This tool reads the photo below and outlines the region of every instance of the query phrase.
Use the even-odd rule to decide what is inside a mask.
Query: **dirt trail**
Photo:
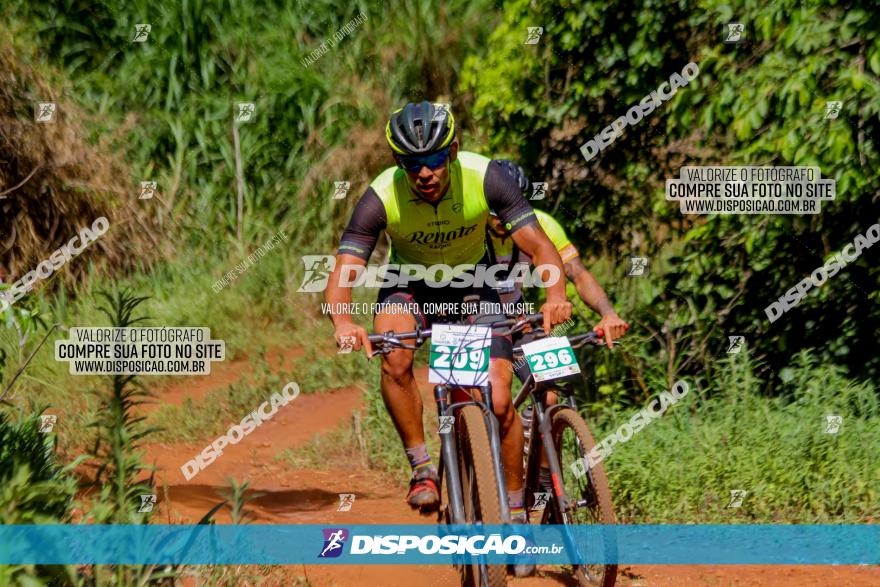
[[[249,481],[250,489],[265,494],[247,504],[255,516],[254,523],[327,524],[433,523],[435,518],[416,514],[403,502],[404,490],[381,473],[361,468],[334,468],[332,461],[320,469],[296,469],[274,458],[284,449],[304,446],[316,434],[329,432],[351,420],[352,412],[363,406],[360,389],[346,388],[315,394],[303,393],[239,443],[227,448],[221,457],[188,482],[179,468],[214,439],[207,437],[196,443],[154,444],[146,446],[148,461],[158,466],[159,512],[153,519],[158,523],[194,523],[222,499],[217,493],[228,487],[227,476]],[[738,586],[778,585],[788,587],[818,586],[865,587],[880,584],[880,571],[875,567],[780,566],[680,566],[628,566],[621,569],[617,584],[623,587]],[[450,566],[364,565],[360,566],[318,565],[284,567],[283,575],[273,575],[265,585],[290,585],[297,576],[305,576],[314,586],[458,586],[458,576]],[[159,391],[160,400],[178,404],[187,396],[199,399],[212,389],[220,389],[247,373],[247,361],[237,361],[217,369],[195,386],[188,378]],[[509,578],[512,586],[574,585],[570,578],[549,567],[539,569],[538,576],[525,579]],[[357,496],[351,512],[337,512],[339,493],[353,493]],[[433,410],[426,372],[417,375],[426,407]],[[217,514],[217,523],[231,523],[227,509]],[[299,353],[284,352],[285,363]]]

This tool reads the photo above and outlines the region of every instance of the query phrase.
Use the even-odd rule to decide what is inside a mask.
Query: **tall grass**
[[[54,451],[54,434],[39,433],[41,408],[15,413],[0,412],[0,525],[70,523],[78,483],[72,473],[79,460],[63,468],[57,461]],[[0,584],[41,584],[33,581],[53,581],[57,584],[76,584],[76,567],[70,566],[0,565]]]
[[[142,440],[156,430],[143,425],[145,418],[137,415],[138,407],[155,396],[138,383],[135,375],[111,375],[106,392],[102,396],[99,410],[93,425],[97,432],[93,453],[99,464],[94,479],[101,489],[101,503],[106,506],[96,515],[100,520],[115,523],[141,523],[148,518],[139,514],[140,495],[155,493],[151,477],[147,483],[141,479],[146,470],[137,451]],[[108,304],[99,308],[110,320],[113,327],[126,328],[143,321],[146,317],[134,317],[134,311],[147,298],[135,296],[127,290],[117,290],[113,295],[101,292]]]
[[[217,294],[212,288],[215,279],[230,270],[242,257],[228,261],[218,255],[206,256],[192,261],[187,271],[180,271],[179,266],[164,262],[143,273],[133,274],[116,282],[119,288],[148,293],[152,296],[140,306],[151,318],[141,325],[198,326],[211,328],[211,338],[225,341],[228,362],[248,356],[260,377],[274,377],[254,386],[244,380],[229,394],[259,403],[289,380],[298,381],[304,393],[350,384],[359,380],[362,357],[337,362],[329,321],[316,319],[312,313],[295,304],[303,269],[288,243],[282,242]],[[54,361],[53,341],[68,338],[66,331],[53,332],[10,391],[7,400],[18,406],[32,398],[46,404],[67,407],[57,423],[61,452],[72,456],[85,449],[92,436],[89,427],[100,409],[99,396],[95,393],[103,387],[102,377],[82,375],[71,378],[66,363]],[[51,298],[40,292],[26,296],[19,304],[49,321],[57,321],[67,326],[99,326],[107,324],[107,318],[98,308],[101,297],[93,285],[101,280],[96,273],[92,278],[74,292],[62,288],[62,294]],[[5,387],[45,334],[38,325],[34,329],[23,347],[19,346],[20,338],[15,328],[0,328],[0,353],[5,353],[7,365],[0,383],[0,390]],[[286,373],[265,364],[266,348],[287,349],[304,346],[305,356],[296,359],[293,373]],[[219,403],[211,402],[193,411],[192,421],[214,421],[228,417],[224,394],[214,394]],[[172,377],[154,376],[147,380],[157,387],[170,383]],[[170,420],[157,422],[168,429],[170,421],[186,421],[182,413]]]
[[[55,434],[39,432],[41,409],[31,409],[26,412],[20,409],[17,414],[0,412],[0,524],[49,523],[55,521],[68,521],[77,485],[70,474],[71,467],[64,468],[57,462],[54,452]]]
[[[604,463],[610,479],[617,512],[624,521],[637,523],[688,522],[866,522],[876,519],[876,504],[880,494],[880,475],[874,454],[880,442],[880,403],[875,385],[847,380],[840,367],[817,365],[806,351],[797,356],[787,372],[786,395],[768,399],[763,392],[766,383],[754,374],[754,362],[745,355],[731,355],[718,368],[710,389],[691,385],[690,394],[626,443],[617,445]],[[598,441],[628,420],[635,410],[609,410],[588,419]],[[826,433],[825,415],[841,415],[844,421],[838,434]],[[748,491],[741,508],[727,508],[731,489]]]
[[[329,2],[307,5],[291,0],[262,5],[235,0],[195,0],[158,6],[145,0],[66,1],[63,7],[15,0],[4,15],[16,32],[47,48],[47,55],[67,69],[75,84],[72,98],[99,108],[108,128],[130,127],[117,141],[136,171],[132,180],[155,179],[160,192],[153,209],[163,229],[178,233],[196,248],[227,244],[234,231],[235,211],[233,193],[235,167],[230,128],[236,102],[255,102],[256,120],[240,126],[245,187],[245,241],[250,243],[286,224],[297,243],[329,247],[347,208],[329,203],[331,181],[363,175],[364,180],[392,163],[389,156],[378,160],[368,137],[351,134],[357,128],[373,128],[378,138],[390,107],[406,99],[433,99],[451,93],[463,55],[478,47],[488,31],[488,1],[419,2],[399,1],[394,8],[361,1],[341,11]],[[363,10],[368,20],[309,68],[299,61]],[[152,29],[145,43],[131,43],[135,23],[151,23]]]

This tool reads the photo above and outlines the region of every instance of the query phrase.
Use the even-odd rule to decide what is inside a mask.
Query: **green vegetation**
[[[30,415],[16,414],[15,422],[5,413],[0,413],[0,524],[25,524],[70,523],[77,484],[72,472],[78,461],[63,467],[56,460],[53,448],[54,434],[39,433],[41,409],[30,409]],[[0,584],[14,584],[30,580],[48,581],[53,580],[73,585],[76,577],[75,566],[2,565],[0,569]]]
[[[54,434],[39,433],[41,409],[33,416],[20,416],[17,422],[12,422],[6,414],[0,412],[0,496],[0,523],[6,524],[29,523],[42,523],[53,520],[67,520],[76,487],[75,481],[70,475],[70,467],[62,469],[53,455]]]
[[[683,523],[695,521],[721,523],[866,523],[875,520],[880,474],[876,466],[875,448],[880,442],[880,404],[875,389],[865,383],[857,384],[843,376],[841,367],[819,366],[812,357],[803,351],[783,374],[783,396],[766,398],[764,383],[755,375],[752,363],[745,355],[731,355],[720,369],[718,379],[709,387],[691,385],[690,394],[623,445],[617,445],[605,460],[619,517],[627,523]],[[628,420],[642,404],[627,411],[604,411],[589,419],[598,442]],[[748,491],[740,509],[727,508],[731,489]],[[841,415],[843,423],[836,434],[826,432],[826,415]]]
[[[760,342],[761,361],[777,371],[802,348],[818,355],[822,363],[845,365],[854,376],[876,380],[880,364],[875,342],[880,320],[880,270],[863,256],[772,325],[763,309],[880,219],[875,192],[880,178],[880,45],[878,13],[865,3],[718,1],[539,3],[516,0],[505,3],[503,21],[492,33],[486,52],[470,55],[462,74],[462,87],[474,95],[473,117],[487,138],[487,151],[506,152],[523,163],[535,181],[550,181],[548,206],[565,224],[579,250],[604,257],[619,267],[608,283],[624,317],[637,323],[639,333],[655,332],[644,353],[652,365],[671,363],[673,374],[699,375],[730,334],[746,335],[752,343]],[[823,177],[837,180],[837,197],[817,215],[746,215],[682,216],[676,203],[664,201],[664,179],[678,177],[682,165],[819,166]],[[586,164],[579,147],[691,61],[699,64],[699,76]],[[630,253],[650,258],[650,284],[635,304],[620,304],[619,285]],[[746,22],[747,45],[726,45],[720,42],[727,22]],[[544,24],[540,44],[522,46],[524,22]],[[823,120],[825,101],[843,100],[845,114],[834,120]],[[777,376],[767,378],[771,390],[782,383]]]
[[[146,419],[135,414],[136,408],[151,396],[132,376],[109,376],[99,398],[100,408],[90,425],[95,431],[95,443],[90,455],[82,455],[64,467],[57,464],[54,445],[56,436],[54,432],[41,432],[39,424],[43,409],[30,404],[31,417],[19,412],[17,423],[9,422],[5,413],[0,414],[0,524],[108,523],[123,524],[144,524],[149,522],[152,510],[141,510],[142,496],[156,494],[153,477],[143,478],[148,469],[143,463],[139,448],[141,441],[153,431],[141,423]],[[174,566],[95,565],[87,574],[73,566],[8,565],[0,567],[0,579],[18,584],[42,585],[44,580],[56,584],[75,585],[84,587],[103,585],[159,585],[167,579],[179,576],[179,568]],[[133,296],[129,290],[118,290],[111,293],[101,292],[106,304],[99,307],[115,327],[127,327],[144,319],[133,314],[145,298]],[[94,472],[88,480],[95,491],[89,495],[77,495],[78,481],[74,472],[82,464]],[[243,487],[233,486],[235,519],[242,519],[241,509],[246,483]],[[74,510],[87,511],[85,520],[74,519]],[[210,511],[199,523],[208,523],[214,511]]]

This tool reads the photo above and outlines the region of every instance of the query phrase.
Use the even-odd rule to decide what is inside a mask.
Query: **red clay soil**
[[[286,463],[273,460],[280,451],[305,445],[315,434],[329,432],[351,419],[352,412],[362,407],[361,391],[355,387],[314,394],[303,393],[236,445],[228,447],[221,457],[191,480],[184,479],[179,467],[214,439],[207,437],[196,443],[147,445],[148,461],[158,466],[159,512],[153,519],[158,523],[194,523],[222,499],[217,493],[228,487],[227,476],[249,481],[251,490],[265,494],[247,504],[257,523],[384,524],[433,523],[436,519],[413,512],[404,502],[404,489],[386,475],[360,467],[341,468],[330,462],[320,469],[295,469]],[[782,586],[787,587],[824,586],[856,587],[880,585],[880,570],[876,567],[826,566],[628,566],[621,568],[617,584],[623,586],[668,587],[691,586]],[[262,585],[292,585],[296,577],[305,577],[313,586],[458,586],[458,576],[450,566],[361,565],[283,566]],[[238,361],[229,365],[215,365],[212,374],[195,386],[189,378],[160,391],[161,401],[180,403],[187,394],[200,399],[208,390],[221,388],[246,373],[247,361]],[[555,567],[539,568],[537,576],[524,579],[509,578],[512,585],[533,586],[576,585]],[[338,493],[354,493],[356,498],[351,512],[337,512]],[[417,374],[427,409],[433,410],[425,369]],[[216,515],[218,523],[231,523],[227,508]],[[296,354],[284,353],[286,359]]]

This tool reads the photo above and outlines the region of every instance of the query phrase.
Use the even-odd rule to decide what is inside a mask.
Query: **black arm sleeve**
[[[371,254],[387,223],[387,218],[384,207],[379,197],[372,188],[368,188],[358,202],[346,228],[342,235],[338,249],[336,254],[350,254],[368,261]]]
[[[495,212],[511,233],[531,223],[537,223],[537,218],[532,207],[522,195],[519,184],[511,175],[507,173],[499,162],[493,160],[489,165],[484,180],[484,192],[490,209]]]

